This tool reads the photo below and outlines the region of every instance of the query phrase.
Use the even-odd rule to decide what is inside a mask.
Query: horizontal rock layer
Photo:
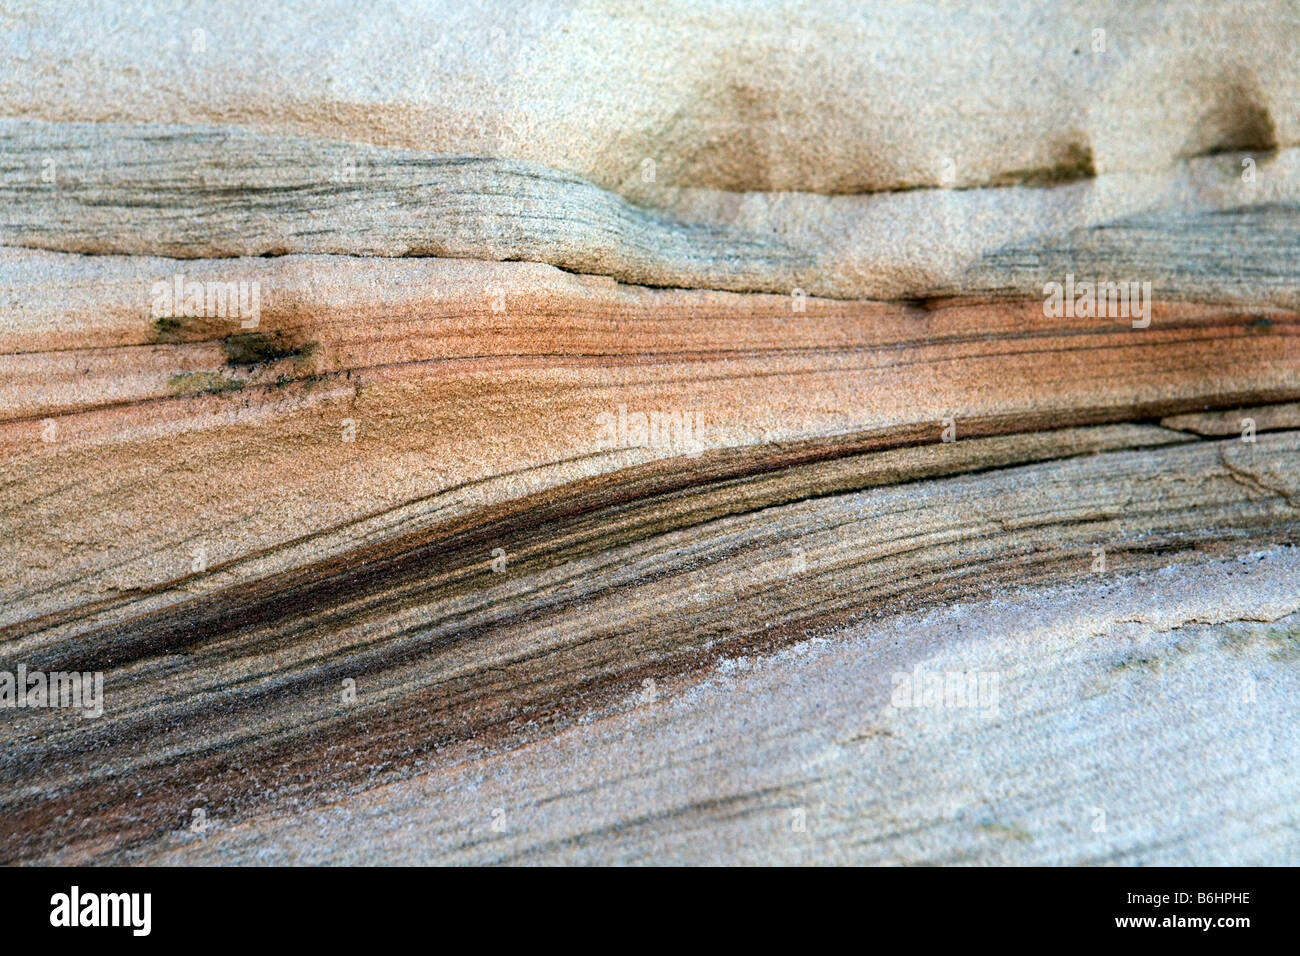
[[[644,207],[569,173],[518,160],[388,149],[348,142],[286,137],[229,127],[0,121],[0,200],[10,209],[0,228],[2,244],[87,254],[158,254],[182,258],[325,253],[364,256],[434,256],[545,262],[563,269],[646,285],[862,298],[917,298],[984,291],[1041,295],[1044,282],[1079,279],[1151,282],[1159,294],[1297,305],[1294,259],[1300,248],[1300,150],[1201,157],[1158,172],[1116,174],[1049,188],[931,189],[864,196],[671,190]]]
[[[0,85],[0,114],[50,120],[229,123],[294,134],[445,153],[531,160],[635,198],[643,186],[660,185],[739,191],[854,193],[938,185],[976,186],[1105,172],[1154,170],[1193,154],[1300,146],[1300,69],[1294,59],[1297,8],[1284,0],[1230,4],[1180,1],[1119,8],[1097,0],[1027,7],[1011,0],[981,4],[873,2],[661,3],[651,9],[625,2],[524,2],[504,11],[476,2],[378,3],[361,11],[341,2],[167,4],[102,0],[80,7],[77,31],[33,2],[8,4],[0,38],[13,55]]]

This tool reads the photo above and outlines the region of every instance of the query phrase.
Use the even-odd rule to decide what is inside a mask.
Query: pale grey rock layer
[[[1246,179],[1240,154],[1193,159],[1158,173],[1116,173],[1071,184],[955,190],[930,189],[857,196],[681,190],[662,192],[659,207],[643,208],[586,180],[532,162],[430,153],[263,133],[239,127],[0,120],[0,244],[82,253],[222,257],[307,253],[394,257],[425,256],[534,261],[641,285],[888,299],[990,292],[1041,296],[1043,284],[1073,273],[1082,278],[1151,282],[1156,296],[1266,301],[1292,307],[1298,301],[1296,253],[1300,246],[1300,149],[1261,155]]]

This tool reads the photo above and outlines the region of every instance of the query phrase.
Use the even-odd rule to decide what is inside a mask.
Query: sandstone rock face
[[[10,863],[1289,863],[1300,851],[1300,402],[1300,15],[1293,4],[1008,3],[600,3],[440,4],[148,4],[110,0],[58,14],[42,3],[0,5],[7,70],[0,78],[0,672],[0,859]],[[94,707],[17,704],[19,671],[101,675]]]

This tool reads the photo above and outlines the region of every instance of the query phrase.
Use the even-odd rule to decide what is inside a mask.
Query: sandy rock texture
[[[1293,3],[833,3],[244,3],[0,3],[0,625],[0,861],[7,863],[615,863],[1280,864],[1300,861],[1300,194],[1300,14]],[[101,675],[100,714],[4,696],[18,670]]]

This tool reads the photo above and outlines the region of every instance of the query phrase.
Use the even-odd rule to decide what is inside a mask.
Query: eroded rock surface
[[[1296,861],[1300,544],[1300,76],[1295,5],[1187,3],[1139,6],[904,3],[656,5],[614,3],[430,4],[98,4],[65,15],[34,3],[0,5],[0,410],[0,671],[102,673],[102,715],[55,707],[0,707],[0,859],[7,863],[416,862],[1288,863]]]

